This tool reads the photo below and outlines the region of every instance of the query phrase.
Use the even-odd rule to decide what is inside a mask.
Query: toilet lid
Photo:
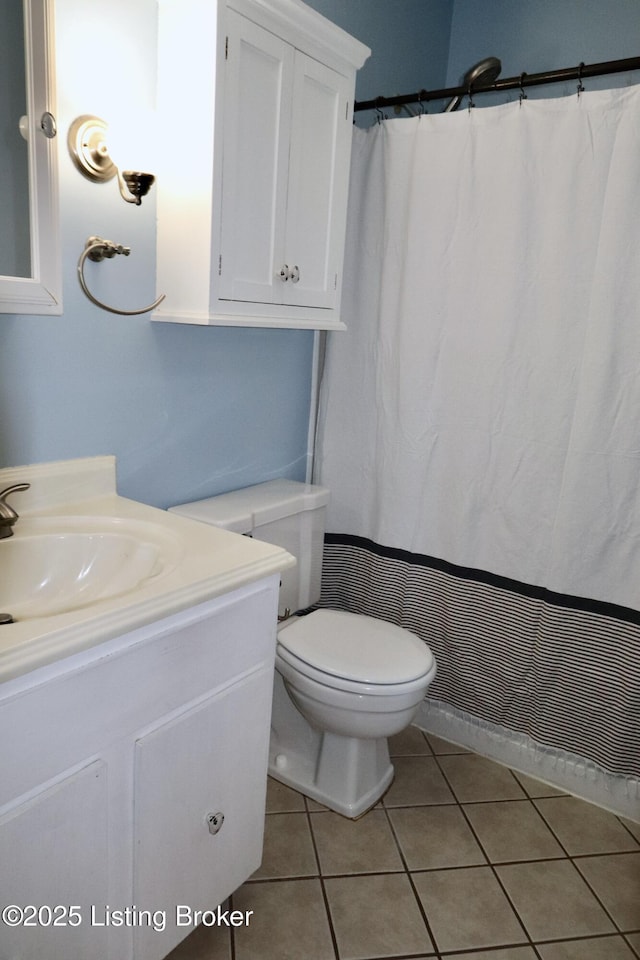
[[[334,610],[322,609],[300,618],[280,632],[278,638],[280,645],[296,657],[318,670],[328,674],[363,683],[376,684],[407,683],[427,674],[433,666],[433,657],[427,645],[415,635],[402,628],[378,619]]]

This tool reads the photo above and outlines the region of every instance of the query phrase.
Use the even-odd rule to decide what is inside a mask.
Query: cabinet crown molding
[[[277,27],[279,35],[309,55],[321,60],[337,69],[341,68],[347,72],[360,69],[372,52],[369,48],[300,0],[228,0],[228,7],[270,29]]]

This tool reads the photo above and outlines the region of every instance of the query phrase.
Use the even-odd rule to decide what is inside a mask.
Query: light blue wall
[[[363,100],[409,93],[425,88],[435,89],[444,85],[446,75],[453,0],[307,0],[308,4],[370,47],[373,53],[357,76],[356,99]],[[358,122],[369,125],[375,117],[368,111],[358,115]],[[392,110],[386,110],[390,117],[394,115]]]
[[[501,0],[455,0],[447,78],[448,85],[456,85],[470,66],[487,56],[498,56],[503,62],[502,76],[518,76],[523,72],[534,73],[577,65],[581,62],[592,63],[640,55],[640,0]],[[640,81],[640,73],[590,79],[584,86],[593,89]],[[550,85],[526,89],[529,97],[546,97],[574,92],[576,85],[574,81],[561,85]],[[517,91],[500,95],[502,100],[517,98]],[[477,105],[488,101],[488,97],[477,99]]]
[[[61,231],[64,278],[64,316],[51,318],[0,316],[0,466],[111,453],[118,457],[119,488],[122,494],[161,506],[208,495],[278,476],[305,477],[313,336],[305,331],[208,328],[152,324],[147,317],[123,318],[100,311],[83,297],[76,280],[76,263],[88,235],[98,234],[132,247],[131,257],[86,268],[95,294],[124,307],[148,303],[154,296],[155,201],[152,194],[138,209],[119,200],[115,184],[91,185],[73,168],[64,143],[69,125],[80,113],[96,113],[107,119],[126,97],[123,81],[143,108],[154,105],[156,0],[111,0],[107,6],[80,0],[56,0],[61,186]],[[310,4],[375,49],[358,79],[357,98],[362,99],[454,83],[471,64],[490,53],[502,57],[506,73],[533,72],[579,62],[636,55],[640,24],[640,3],[635,0],[370,0],[312,0]],[[96,64],[104,68],[105,82],[96,82]]]

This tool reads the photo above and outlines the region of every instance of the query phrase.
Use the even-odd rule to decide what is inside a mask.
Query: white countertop
[[[142,582],[131,591],[56,615],[28,618],[0,627],[0,683],[122,635],[132,630],[286,569],[295,563],[294,558],[281,548],[204,524],[118,496],[115,490],[115,460],[109,456],[91,459],[0,470],[0,491],[15,482],[30,482],[31,490],[10,499],[28,529],[31,520],[50,517],[61,518],[90,518],[94,521],[106,518],[133,524],[152,525],[160,541],[166,544],[166,566],[160,574]],[[15,537],[20,536],[20,518],[15,527]],[[0,540],[0,551],[7,541]]]

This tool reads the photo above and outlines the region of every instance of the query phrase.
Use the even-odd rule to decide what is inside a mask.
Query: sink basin
[[[174,566],[176,546],[165,534],[161,535],[149,524],[95,518],[65,517],[61,518],[21,519],[13,537],[0,541],[0,612],[9,614],[17,621],[60,614],[127,593],[149,580],[162,575]]]

